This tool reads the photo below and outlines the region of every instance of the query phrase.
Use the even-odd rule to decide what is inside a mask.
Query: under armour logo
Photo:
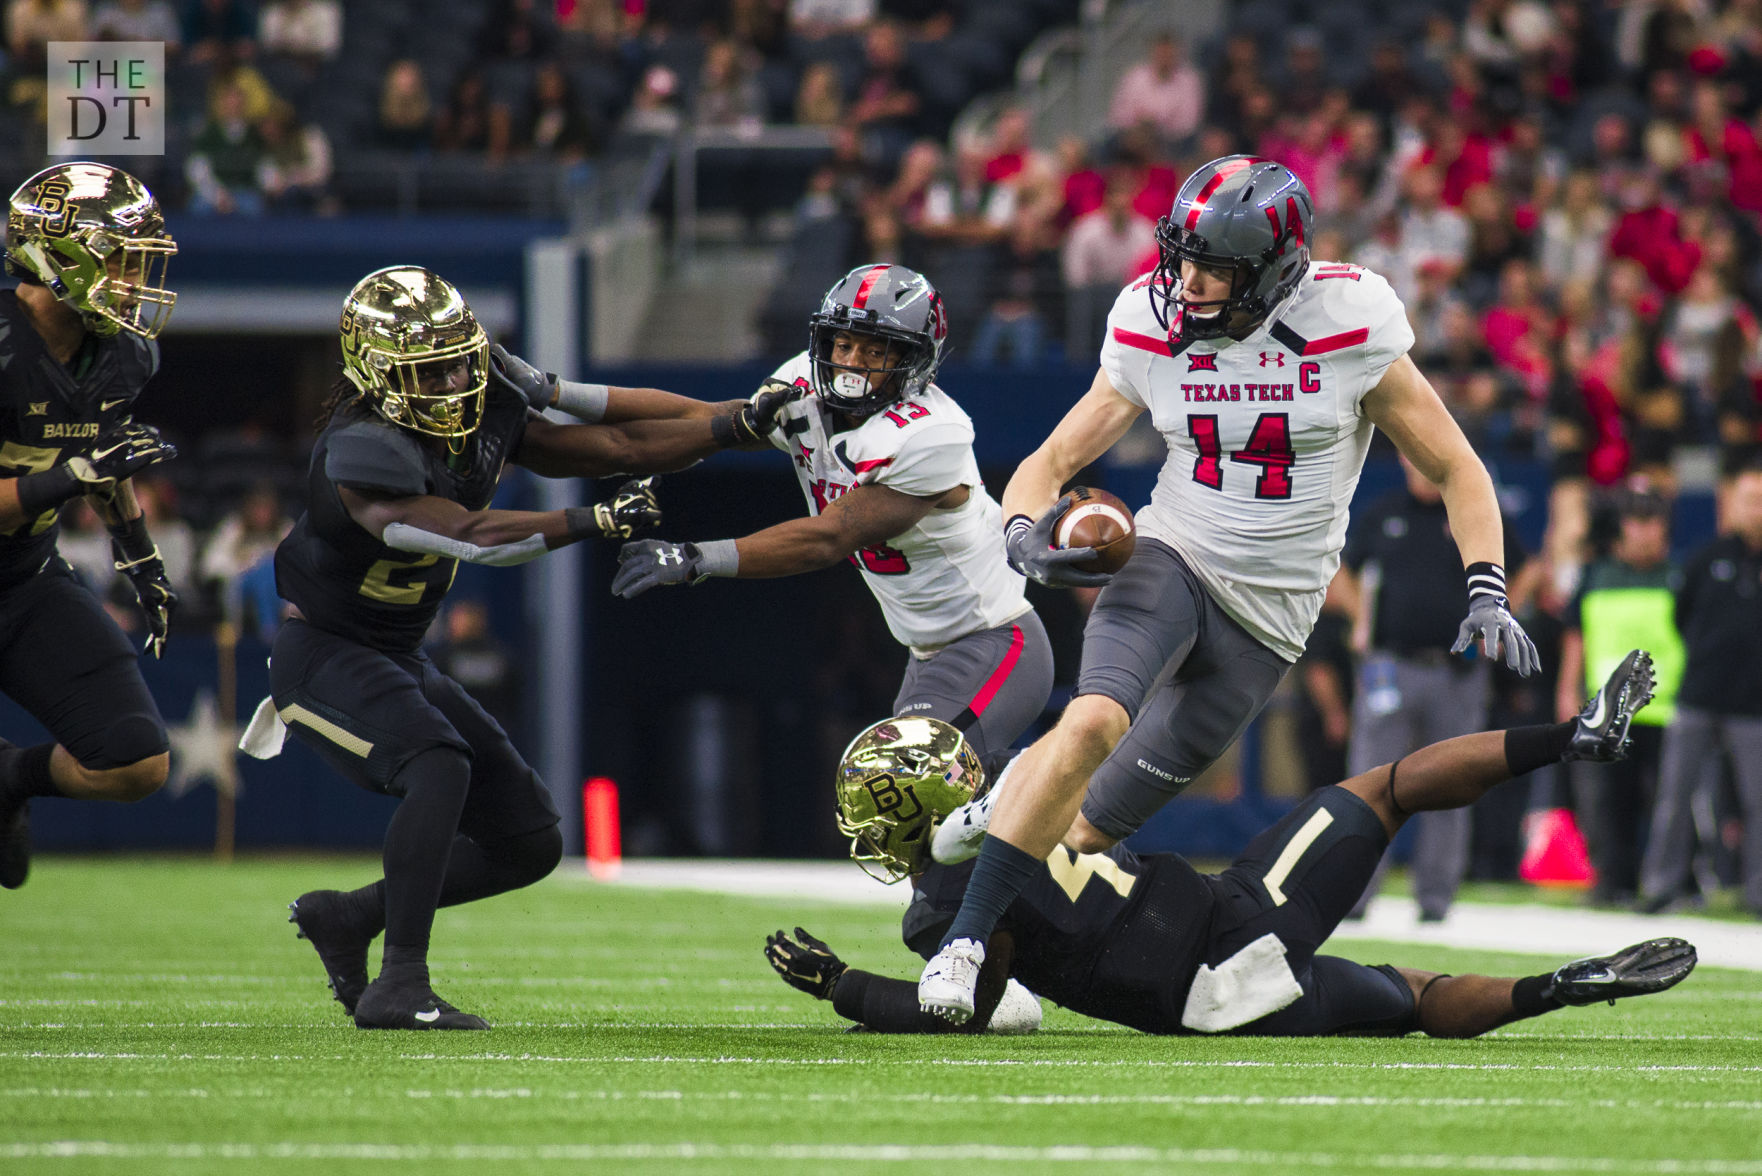
[[[48,402],[28,402],[27,416],[47,416]]]
[[[667,566],[684,563],[683,553],[677,548],[664,548],[657,554],[657,562],[659,566]]]
[[[1204,371],[1217,372],[1217,353],[1189,353],[1189,372]]]
[[[1285,355],[1281,352],[1260,352],[1259,365],[1264,368],[1270,365],[1281,368],[1285,365]]]

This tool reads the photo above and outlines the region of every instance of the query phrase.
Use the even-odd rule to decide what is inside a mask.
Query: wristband
[[[737,540],[725,539],[694,544],[698,554],[698,572],[700,577],[716,576],[721,577],[733,577],[737,574],[739,563]]]
[[[609,386],[604,384],[582,383],[566,380],[558,380],[556,398],[551,406],[586,423],[596,423],[604,419],[609,403]]]
[[[1018,514],[1011,517],[1005,524],[1005,534],[1007,539],[1013,539],[1018,534],[1032,529],[1034,522],[1028,515]]]
[[[712,437],[720,448],[729,448],[741,443],[733,414],[719,414],[711,418],[710,422]]]
[[[590,506],[564,507],[563,512],[568,537],[572,539],[603,536],[595,516],[595,508]]]
[[[48,470],[19,477],[16,483],[16,492],[20,507],[28,520],[79,495],[85,488],[66,465],[57,465]]]
[[[1505,574],[1502,566],[1491,562],[1481,561],[1470,564],[1466,570],[1467,587],[1471,602],[1478,597],[1491,597],[1503,604],[1507,601]]]
[[[123,570],[159,556],[159,551],[149,535],[143,513],[108,528],[112,539],[117,570]]]

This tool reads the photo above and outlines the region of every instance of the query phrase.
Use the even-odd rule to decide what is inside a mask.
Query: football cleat
[[[1020,752],[1005,765],[992,786],[979,797],[957,808],[933,828],[930,845],[930,857],[937,863],[951,865],[969,860],[978,854],[990,823],[999,792],[1020,756]]]
[[[1585,958],[1562,965],[1553,975],[1551,995],[1565,1005],[1582,1006],[1606,1000],[1611,1004],[1621,998],[1665,991],[1685,979],[1697,964],[1697,953],[1693,945],[1679,938],[1659,938],[1636,944],[1606,956]]]
[[[1633,715],[1652,699],[1654,678],[1650,654],[1637,648],[1627,655],[1575,719],[1575,726],[1564,761],[1610,762],[1626,758],[1629,730]]]
[[[491,1025],[481,1017],[463,1012],[435,995],[425,982],[405,983],[389,982],[382,976],[363,991],[353,1012],[356,1027],[364,1029],[439,1030],[488,1030]]]
[[[348,903],[342,892],[330,890],[308,892],[290,904],[288,921],[297,927],[297,938],[309,940],[318,954],[334,998],[352,1015],[363,992],[368,986],[368,950],[374,935],[350,923]]]
[[[1034,1032],[1041,1026],[1043,1013],[1040,1003],[1033,993],[1012,978],[1007,982],[1006,987],[987,1025],[986,1032],[999,1035],[1026,1035]]]
[[[921,1011],[934,1014],[953,1024],[963,1024],[971,1018],[975,1009],[975,993],[978,979],[985,960],[985,948],[981,942],[961,937],[944,946],[926,965],[918,984],[918,997]]]

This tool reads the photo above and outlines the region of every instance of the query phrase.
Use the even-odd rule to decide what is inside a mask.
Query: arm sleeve
[[[423,495],[429,491],[425,465],[415,444],[383,427],[366,422],[346,426],[329,439],[325,459],[325,473],[334,483],[401,496]]]
[[[437,555],[456,560],[490,566],[513,566],[527,562],[546,553],[548,549],[543,535],[537,532],[519,541],[485,547],[441,535],[399,522],[393,522],[385,528],[382,539],[387,546],[398,550]]]
[[[958,1027],[932,1013],[922,1011],[918,1003],[916,982],[886,977],[852,968],[840,977],[833,995],[833,1006],[839,1015],[856,1022],[875,1032],[902,1034],[956,1033],[965,1030],[965,1026]]]

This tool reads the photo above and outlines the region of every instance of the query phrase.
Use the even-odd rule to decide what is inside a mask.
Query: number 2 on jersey
[[[1255,497],[1259,499],[1288,499],[1291,495],[1291,469],[1296,459],[1290,440],[1288,414],[1267,412],[1258,416],[1246,447],[1229,455],[1229,461],[1261,467],[1255,488]],[[1194,481],[1216,490],[1223,489],[1222,453],[1217,414],[1190,414],[1188,418],[1189,433],[1198,452],[1193,474]]]

